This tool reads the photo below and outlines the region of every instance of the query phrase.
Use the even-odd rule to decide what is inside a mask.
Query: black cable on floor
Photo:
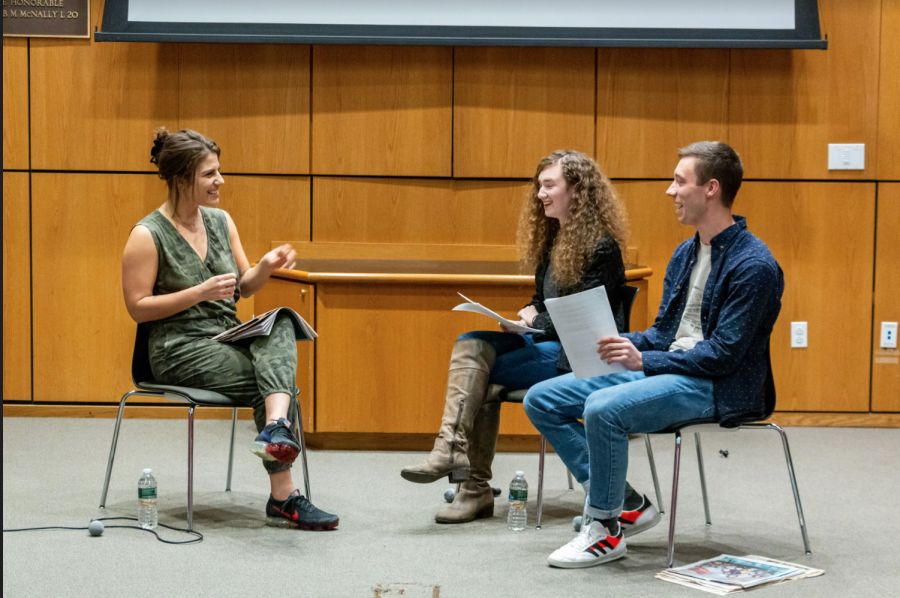
[[[193,535],[195,538],[185,541],[173,541],[160,538],[158,534],[153,530],[131,525],[120,525],[104,526],[104,529],[133,529],[152,533],[160,542],[177,545],[198,543],[203,541],[203,535],[198,531],[176,528],[165,524],[159,523],[158,525],[165,528]],[[17,529],[4,529],[2,533],[13,532],[51,530],[89,530],[89,527],[77,527],[50,526],[46,527],[23,528]],[[95,521],[104,521],[119,520],[138,521],[138,519],[133,517],[108,517],[92,520]]]

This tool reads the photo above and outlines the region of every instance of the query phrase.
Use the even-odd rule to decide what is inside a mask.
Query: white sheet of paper
[[[505,318],[485,307],[471,300],[460,293],[457,293],[468,302],[454,307],[452,311],[463,311],[481,314],[489,317],[504,325],[510,330],[518,332],[525,332],[540,333],[544,331],[520,325]]]
[[[597,341],[602,337],[619,335],[605,288],[601,286],[590,290],[563,297],[544,300],[576,378],[585,378],[624,372],[625,368],[620,364],[606,364],[597,352]]]

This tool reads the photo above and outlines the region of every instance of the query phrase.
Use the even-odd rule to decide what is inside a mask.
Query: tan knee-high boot
[[[501,401],[505,398],[506,390],[503,386],[491,385],[474,422],[469,445],[470,475],[468,480],[462,483],[452,503],[448,507],[436,514],[435,521],[439,523],[462,523],[471,521],[477,518],[493,517],[494,497],[490,482],[492,475],[491,467],[495,452],[500,420]]]
[[[423,463],[405,468],[400,472],[403,478],[416,483],[430,483],[449,475],[451,482],[464,482],[469,477],[469,460],[467,456],[467,441],[476,413],[479,409],[486,393],[490,372],[497,355],[492,345],[479,339],[456,340],[451,357],[445,405],[440,431],[432,451]]]

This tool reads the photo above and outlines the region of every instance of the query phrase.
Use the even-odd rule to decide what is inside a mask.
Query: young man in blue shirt
[[[549,565],[566,568],[588,567],[620,558],[626,554],[625,536],[650,529],[660,518],[646,497],[637,498],[643,506],[628,505],[625,495],[629,433],[652,433],[686,420],[713,417],[724,427],[737,427],[742,417],[763,416],[769,335],[780,310],[784,284],[782,270],[764,243],[749,232],[744,218],[732,214],[732,204],[742,181],[743,167],[734,149],[720,142],[698,142],[679,150],[680,159],[667,194],[672,198],[679,223],[694,226],[696,234],[676,249],[666,269],[661,305],[654,325],[646,331],[598,339],[598,352],[604,361],[622,364],[627,372],[577,380],[572,373],[532,386],[525,400],[525,410],[534,425],[546,437],[587,493],[587,513],[590,518],[576,538],[550,555]],[[636,513],[643,519],[623,518],[623,507],[628,515]]]

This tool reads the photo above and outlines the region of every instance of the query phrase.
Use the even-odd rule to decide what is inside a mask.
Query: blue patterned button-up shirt
[[[763,415],[765,408],[764,385],[767,373],[767,343],[780,310],[784,283],[782,270],[765,244],[747,230],[745,218],[734,215],[735,223],[712,239],[711,268],[702,299],[701,318],[704,339],[689,351],[668,351],[678,329],[690,289],[690,275],[696,261],[699,234],[679,245],[667,266],[660,309],[654,325],[646,331],[624,334],[642,354],[645,375],[675,374],[713,379],[717,418],[723,427],[737,427],[741,416]]]

